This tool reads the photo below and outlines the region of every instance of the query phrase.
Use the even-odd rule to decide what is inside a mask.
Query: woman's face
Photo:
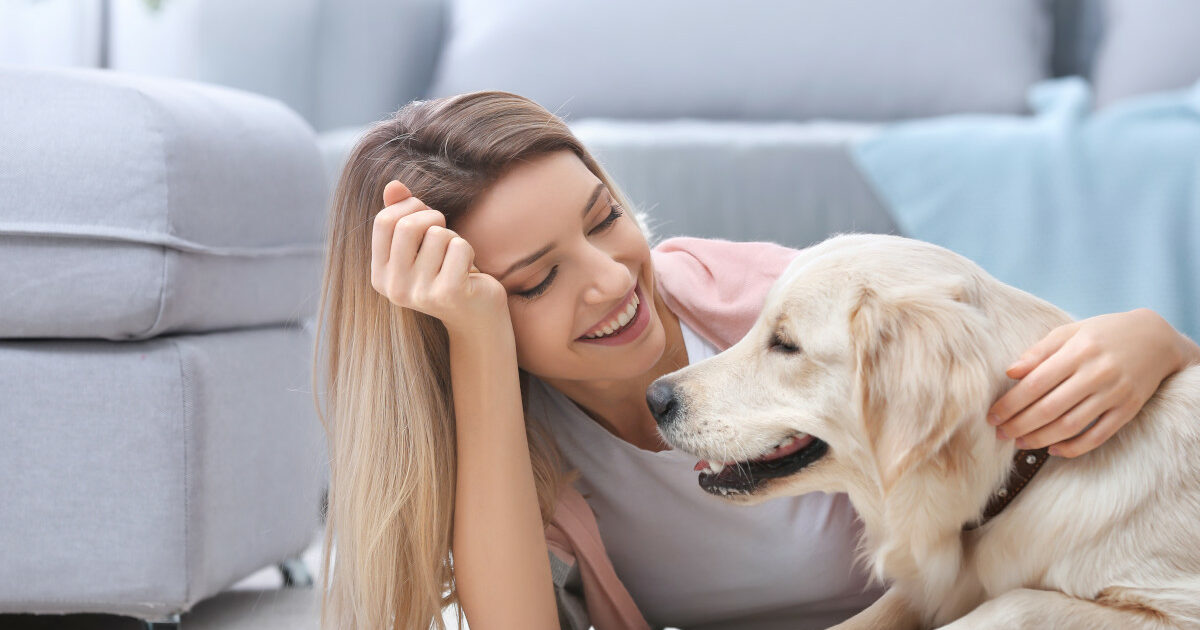
[[[573,380],[622,380],[650,371],[665,348],[665,331],[654,301],[655,289],[648,243],[630,215],[573,152],[564,150],[519,163],[488,189],[452,228],[474,247],[476,267],[499,280],[506,289],[520,367],[540,377]],[[636,294],[639,304],[632,319],[614,335],[597,340],[585,340],[627,309]]]

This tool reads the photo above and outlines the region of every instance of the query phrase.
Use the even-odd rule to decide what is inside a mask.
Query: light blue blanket
[[[1072,77],[1041,82],[1029,92],[1033,116],[959,115],[896,123],[852,147],[853,158],[891,211],[904,235],[942,245],[970,258],[999,279],[1048,300],[1080,318],[1144,306],[1153,309],[1190,337],[1200,339],[1200,120],[1200,82],[1186,90],[1135,97],[1092,113],[1090,87],[1083,79]]]

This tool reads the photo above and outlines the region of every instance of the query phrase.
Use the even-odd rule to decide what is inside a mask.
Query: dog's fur
[[[1075,459],[1051,458],[1028,486],[1003,512],[979,529],[963,533],[963,525],[979,518],[991,494],[1004,485],[1016,449],[1012,440],[1000,440],[984,417],[991,404],[1016,382],[1004,375],[1006,365],[1070,316],[1049,303],[996,280],[972,262],[939,246],[896,236],[851,234],[837,236],[802,251],[771,289],[759,319],[743,339],[723,353],[662,377],[674,390],[679,415],[658,429],[671,446],[711,461],[744,461],[760,456],[786,435],[802,431],[827,443],[827,454],[791,476],[761,481],[749,493],[731,493],[722,498],[745,505],[813,491],[846,492],[865,526],[859,555],[879,580],[892,584],[880,601],[837,628],[1083,628],[1200,628],[1200,366],[1189,367],[1168,377],[1136,417],[1099,448]],[[780,351],[777,339],[800,348],[799,352]]]

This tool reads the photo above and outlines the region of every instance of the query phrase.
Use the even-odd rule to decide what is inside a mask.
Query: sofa
[[[312,584],[299,558],[320,532],[322,491],[326,484],[323,443],[312,392],[313,316],[319,284],[326,188],[313,130],[297,114],[274,99],[224,87],[105,71],[0,67],[0,393],[0,613],[46,614],[99,613],[135,617],[151,628],[174,628],[193,605],[267,566],[279,565],[287,584]]]

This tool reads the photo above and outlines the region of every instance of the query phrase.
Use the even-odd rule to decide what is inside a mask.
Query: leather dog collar
[[[1049,456],[1048,447],[1032,450],[1018,450],[1014,456],[1014,465],[1004,486],[994,493],[986,506],[981,520],[963,525],[963,531],[969,531],[982,526],[1003,510],[1029,482],[1042,466]]]

